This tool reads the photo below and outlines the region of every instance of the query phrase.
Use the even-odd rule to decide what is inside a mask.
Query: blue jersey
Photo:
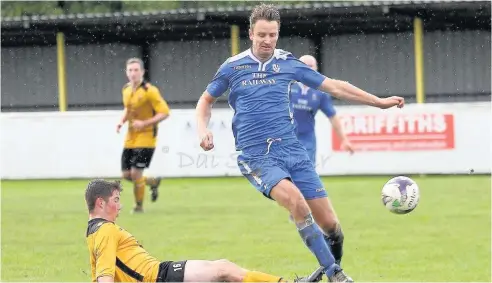
[[[336,112],[333,106],[331,96],[319,90],[310,88],[300,83],[296,83],[291,86],[290,95],[294,117],[296,123],[297,133],[300,136],[314,133],[315,129],[315,116],[320,109],[328,118],[335,116]]]
[[[207,91],[214,97],[219,97],[229,89],[229,104],[235,113],[231,124],[237,150],[242,150],[248,147],[261,144],[272,138],[285,140],[296,139],[294,120],[290,106],[289,89],[296,80],[312,88],[317,89],[326,77],[313,70],[290,53],[283,50],[277,49],[269,60],[263,63],[252,54],[251,48],[239,54],[229,58],[222,64],[212,80],[207,87]]]

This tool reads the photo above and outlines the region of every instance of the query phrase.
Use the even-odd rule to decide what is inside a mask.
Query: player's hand
[[[378,107],[382,109],[387,109],[396,106],[399,108],[403,108],[404,104],[404,98],[396,96],[392,96],[386,98],[380,99]]]
[[[354,149],[352,145],[349,140],[345,139],[346,140],[343,140],[341,144],[341,148],[344,150],[349,151],[350,154],[353,154],[354,153]]]
[[[121,123],[117,124],[116,129],[117,133],[120,133],[121,128],[123,125],[124,124]]]
[[[132,127],[136,130],[138,131],[143,129],[145,126],[145,122],[140,120],[134,120],[132,123]]]
[[[206,130],[201,136],[200,146],[201,146],[203,150],[208,151],[214,148],[213,139],[213,135],[210,131]]]

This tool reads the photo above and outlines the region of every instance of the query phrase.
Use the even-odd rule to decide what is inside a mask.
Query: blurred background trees
[[[165,10],[183,8],[193,8],[210,7],[225,6],[254,5],[263,1],[1,1],[1,13],[2,17],[28,16],[37,15],[57,15],[66,14],[89,13],[109,13],[129,11],[142,11]],[[309,1],[267,1],[276,4],[284,3],[295,4],[307,2]]]

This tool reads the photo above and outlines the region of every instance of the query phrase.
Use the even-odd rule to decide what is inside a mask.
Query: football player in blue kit
[[[317,146],[315,128],[315,117],[319,110],[328,117],[335,132],[341,140],[341,145],[343,149],[349,151],[352,155],[354,150],[351,144],[343,130],[342,126],[332,102],[332,99],[330,95],[319,90],[311,88],[299,82],[292,84],[290,91],[290,97],[292,105],[293,116],[296,123],[296,133],[299,140],[305,147],[312,162],[316,166],[316,150]],[[317,72],[318,68],[316,59],[310,55],[303,55],[298,59]]]
[[[207,128],[211,115],[211,111],[215,100],[229,90],[229,104],[234,112],[232,128],[236,148],[240,153],[237,159],[238,166],[242,173],[258,191],[287,209],[293,217],[301,238],[320,263],[320,268],[299,282],[318,282],[324,273],[331,282],[354,282],[343,272],[323,235],[327,234],[330,239],[343,239],[343,235],[322,183],[305,149],[296,138],[294,121],[290,107],[289,89],[294,80],[315,89],[319,89],[336,97],[384,109],[396,106],[402,108],[405,100],[400,97],[379,98],[343,81],[331,79],[313,70],[297,59],[290,53],[276,48],[280,26],[280,14],[273,4],[260,4],[255,7],[250,16],[249,38],[252,42],[251,48],[237,55],[230,57],[221,65],[197,103],[196,110],[197,128],[201,147],[207,151],[214,148],[213,135]]]

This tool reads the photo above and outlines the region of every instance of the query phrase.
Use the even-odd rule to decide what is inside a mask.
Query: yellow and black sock
[[[246,276],[244,277],[242,282],[287,282],[282,280],[282,277],[276,276],[255,271],[247,271]]]
[[[145,185],[146,185],[144,176],[143,178],[142,176],[141,178],[137,179],[134,184],[134,193],[135,199],[137,206],[142,206],[145,192]]]

